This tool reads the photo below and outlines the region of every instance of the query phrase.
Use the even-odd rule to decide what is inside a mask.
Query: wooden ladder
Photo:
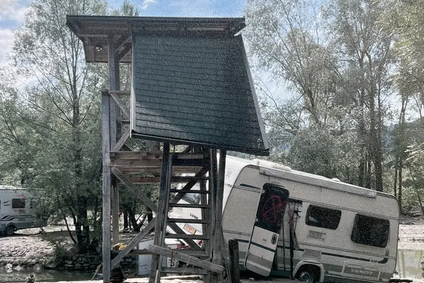
[[[154,245],[148,249],[154,253],[152,264],[152,271],[150,275],[150,282],[157,282],[163,274],[181,274],[185,275],[192,274],[205,275],[211,272],[221,273],[225,270],[222,266],[211,262],[213,250],[212,240],[214,228],[213,216],[216,212],[215,207],[216,203],[217,165],[216,150],[201,150],[194,153],[169,153],[169,145],[164,147],[163,164],[161,176],[161,187],[159,191],[159,197],[157,221],[155,231]],[[198,169],[189,174],[175,175],[174,166],[185,166]],[[186,194],[195,194],[199,201],[190,201]],[[186,213],[174,213],[173,210],[178,210]]]

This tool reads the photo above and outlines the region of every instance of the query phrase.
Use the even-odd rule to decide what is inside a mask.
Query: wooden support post
[[[220,150],[219,163],[218,165],[216,179],[217,179],[216,190],[215,199],[216,197],[215,206],[215,223],[213,233],[213,243],[212,241],[213,249],[213,255],[212,262],[219,265],[222,265],[223,258],[222,255],[223,241],[222,220],[223,198],[225,170],[226,150]],[[216,281],[221,280],[221,277],[217,277],[212,280]]]
[[[230,269],[230,276],[231,282],[229,283],[239,283],[240,281],[239,260],[239,249],[237,240],[231,239],[230,239],[228,243],[229,249]]]
[[[209,255],[212,255],[212,261],[215,257],[215,252],[221,252],[216,250],[215,242],[216,243],[215,239],[216,233],[215,234],[216,222],[216,217],[217,213],[223,213],[217,211],[216,203],[217,199],[216,197],[217,189],[217,153],[216,149],[210,149],[210,169],[209,173],[210,177],[209,183],[210,197],[210,222],[211,220],[209,235],[210,240],[209,249]],[[210,283],[217,282],[218,280],[217,274],[209,273],[205,278],[205,283]]]
[[[109,78],[109,91],[118,91],[120,88],[120,81],[119,62],[120,58],[116,54],[117,45],[114,38],[110,37],[108,39],[108,50]],[[114,148],[118,137],[121,133],[120,116],[120,109],[118,105],[112,97],[113,96],[109,96],[111,108],[110,109],[110,148]],[[119,243],[119,189],[116,183],[116,179],[113,177],[111,182],[112,186],[112,210],[113,244]]]
[[[214,240],[213,244],[215,249],[213,256],[213,262],[217,264],[222,264],[222,245],[223,241],[222,220],[223,202],[224,188],[225,169],[226,155],[226,150],[219,150],[219,161],[217,178],[216,205],[215,227],[214,230],[215,235],[214,236]]]
[[[159,191],[158,210],[157,210],[155,230],[154,245],[159,246],[163,245],[162,241],[163,237],[162,233],[166,233],[166,227],[164,224],[167,216],[167,212],[165,211],[167,201],[169,204],[169,197],[168,188],[170,176],[168,176],[169,169],[170,163],[169,165],[170,146],[168,142],[164,142],[163,149],[163,153],[161,175],[161,179]],[[160,274],[159,270],[160,266],[160,256],[156,254],[152,256],[152,260],[151,269],[149,280],[150,283],[160,281]]]
[[[207,254],[209,255],[210,249],[210,234],[211,236],[210,228],[210,224],[202,224],[202,231],[203,235],[208,235],[209,240],[204,240],[203,243],[203,247]],[[210,219],[210,209],[202,209],[202,219]],[[201,194],[200,200],[202,205],[208,205],[208,198],[207,194]],[[200,190],[203,191],[207,191],[207,185],[205,180],[201,180],[199,186],[200,184]]]
[[[102,206],[102,215],[103,219],[102,234],[103,242],[102,247],[103,265],[102,269],[103,275],[103,279],[105,283],[109,282],[111,271],[110,262],[111,264],[111,241],[110,243],[111,235],[111,194],[110,189],[111,185],[110,160],[110,130],[109,125],[110,101],[108,91],[104,91],[102,94],[102,148],[103,162],[102,177],[103,181],[102,186],[103,197]]]

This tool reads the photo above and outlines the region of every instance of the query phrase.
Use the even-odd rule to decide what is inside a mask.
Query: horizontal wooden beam
[[[132,93],[130,91],[122,90],[118,91],[109,91],[109,94],[126,95],[128,96]]]
[[[111,152],[111,156],[115,159],[131,160],[132,159],[139,160],[137,159],[148,160],[162,160],[162,152],[160,151],[150,151],[146,152],[134,151],[113,151],[115,152]]]
[[[113,158],[112,160],[111,158],[111,166],[118,167],[122,167],[143,168],[156,168],[161,167],[162,161],[160,160],[156,160],[136,159],[117,159]]]
[[[160,182],[160,177],[147,177],[135,176],[127,175],[132,184],[159,184]],[[194,178],[194,177],[174,177],[171,179],[172,183],[186,183]],[[206,179],[204,180],[210,179],[206,177],[199,177],[199,181],[200,180]]]
[[[128,177],[132,184],[159,184],[160,182],[160,177],[132,177],[130,174]]]
[[[155,175],[160,173],[160,167],[156,167],[146,166],[145,167],[141,166],[130,165],[126,166],[120,165],[122,166],[111,166],[118,168],[123,174],[128,175],[134,175],[143,173],[146,174],[153,174]],[[177,167],[173,168],[173,170],[174,174],[193,173],[197,172],[202,168],[197,166],[194,167],[190,166],[191,167],[180,166],[182,167]]]
[[[195,266],[203,268],[215,273],[222,274],[225,270],[223,266],[216,264],[210,262],[205,260],[201,260],[195,257],[184,254],[179,252],[173,251],[169,249],[154,245],[149,245],[149,246],[148,250],[156,254],[160,254],[160,255],[179,260]]]

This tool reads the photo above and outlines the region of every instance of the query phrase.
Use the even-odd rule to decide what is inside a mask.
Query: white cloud
[[[154,4],[157,3],[156,0],[144,0],[142,5],[141,6],[142,9],[145,10],[147,9],[150,4]]]
[[[0,52],[0,66],[4,66],[7,62],[7,56],[12,50],[14,39],[14,35],[12,30],[10,29],[0,29],[0,47],[1,45]]]
[[[29,5],[32,0],[0,0],[0,60],[0,66],[3,66],[7,64],[7,55],[9,55],[12,50],[14,38],[13,30],[20,26],[23,22],[24,24],[25,16],[29,10]]]
[[[18,25],[24,22],[25,16],[25,15],[30,7],[24,3],[26,1],[8,0],[0,0],[0,21],[13,21],[17,23]]]

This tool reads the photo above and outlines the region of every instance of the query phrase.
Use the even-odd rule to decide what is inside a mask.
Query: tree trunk
[[[402,187],[403,189],[402,182],[402,171],[403,163],[402,158],[399,162],[399,178],[398,195],[399,209],[401,212],[402,214]]]
[[[398,161],[396,158],[395,162],[395,166],[394,179],[393,191],[394,189],[394,196],[397,197],[397,186],[398,170]]]
[[[123,222],[124,226],[124,230],[131,228],[129,226],[128,216],[128,213],[126,209],[125,208],[123,214],[124,224]]]

